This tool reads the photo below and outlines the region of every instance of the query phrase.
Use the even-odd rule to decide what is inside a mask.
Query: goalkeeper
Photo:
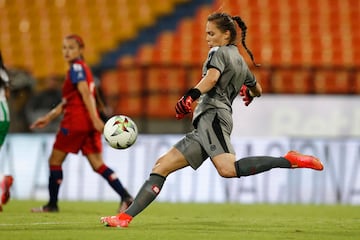
[[[255,64],[252,53],[245,44],[246,32],[246,26],[239,16],[233,17],[225,13],[214,13],[208,17],[206,27],[206,40],[210,49],[208,56],[203,68],[203,77],[196,86],[188,91],[176,104],[176,117],[180,119],[192,112],[192,102],[198,101],[193,117],[194,130],[188,133],[166,153],[158,159],[153,168],[149,178],[140,189],[132,204],[126,211],[115,216],[102,217],[100,221],[106,226],[113,227],[127,227],[134,217],[146,208],[159,194],[168,175],[180,169],[190,166],[196,170],[209,157],[221,177],[227,178],[242,177],[257,174],[275,168],[309,168],[317,170],[323,170],[322,163],[315,157],[302,154],[291,150],[282,157],[259,156],[253,157],[246,157],[236,161],[235,153],[230,140],[233,125],[232,114],[232,102],[240,92],[247,107],[255,97],[260,97],[262,92],[261,86],[249,69],[239,52],[236,45],[237,33],[236,24],[241,28],[241,43]]]

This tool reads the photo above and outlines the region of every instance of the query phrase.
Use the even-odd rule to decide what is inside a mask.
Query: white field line
[[[84,224],[89,224],[89,222],[33,222],[31,223],[17,223],[13,224],[5,223],[0,223],[0,227],[13,226],[27,226],[44,225],[61,225]]]

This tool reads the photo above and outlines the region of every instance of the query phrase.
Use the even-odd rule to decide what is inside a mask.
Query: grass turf
[[[98,221],[101,216],[114,214],[118,203],[110,202],[60,202],[60,213],[31,213],[30,208],[40,206],[43,202],[11,200],[4,208],[4,212],[0,213],[0,239],[14,240],[49,239],[55,240],[60,239],[70,240],[75,239],[97,240],[124,239],[128,240],[135,239],[169,239],[173,240],[196,239],[216,240],[221,239],[244,239],[248,240],[310,239],[322,240],[343,239],[359,239],[360,233],[360,206],[290,205],[261,205],[223,204],[185,204],[155,203],[134,219],[127,229],[103,227]]]

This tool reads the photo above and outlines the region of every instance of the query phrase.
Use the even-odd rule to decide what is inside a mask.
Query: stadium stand
[[[1,0],[0,9],[2,18],[0,28],[0,45],[8,65],[28,68],[38,80],[49,75],[63,74],[65,68],[60,51],[62,38],[67,34],[76,33],[83,37],[87,47],[86,56],[88,64],[95,65],[99,61],[102,53],[114,48],[127,40],[135,37],[140,30],[153,24],[157,18],[172,12],[177,4],[189,1],[187,0],[95,0],[91,1],[83,0],[38,0],[34,1],[20,0]]]
[[[242,17],[248,26],[246,45],[253,51],[256,61],[263,67],[253,69],[256,75],[263,85],[265,93],[286,94],[360,94],[359,70],[360,66],[360,32],[357,28],[360,21],[360,1],[356,0],[333,1],[329,0],[304,0],[300,1],[284,0],[147,0],[93,0],[91,5],[87,0],[39,0],[32,2],[24,0],[1,0],[0,7],[2,18],[0,39],[1,49],[9,65],[27,67],[38,80],[48,75],[62,74],[65,68],[59,48],[63,36],[72,32],[76,32],[84,37],[87,46],[86,55],[87,60],[93,67],[94,71],[101,79],[101,86],[107,101],[114,113],[122,113],[134,116],[162,118],[173,117],[173,106],[178,97],[190,86],[199,80],[201,73],[201,65],[207,53],[204,28],[207,15],[214,11],[225,11]],[[239,43],[239,48],[248,62],[248,56]],[[163,107],[159,109],[151,106],[161,103]]]
[[[257,62],[262,64],[261,69],[253,69],[256,75],[261,82],[266,93],[305,94],[349,94],[360,93],[358,88],[359,84],[355,81],[360,67],[359,62],[358,32],[355,25],[359,20],[359,1],[349,0],[334,3],[327,0],[322,0],[314,2],[309,0],[300,1],[282,0],[215,0],[213,4],[200,6],[193,17],[186,17],[180,20],[173,31],[165,31],[159,34],[153,43],[147,43],[139,47],[135,54],[130,56],[132,64],[139,66],[148,66],[153,65],[155,69],[158,64],[169,65],[186,65],[190,64],[200,66],[205,58],[208,50],[203,35],[206,17],[212,12],[220,9],[242,17],[248,26],[247,45],[253,52]],[[169,81],[180,82],[180,87],[185,85],[184,91],[200,78],[198,70],[194,69],[189,70],[187,81],[189,85],[183,84],[184,79],[167,77],[173,69],[164,70],[162,76],[154,74],[147,68],[148,72],[142,75],[149,82],[158,81],[164,84]],[[165,104],[173,98],[172,94],[161,92],[161,84],[158,84],[158,94],[167,94],[168,99],[162,98],[162,102],[166,106],[160,110],[165,113],[160,115],[157,109],[146,111],[149,117],[172,115],[174,99],[172,104]],[[239,48],[245,59],[249,60],[246,53],[239,44]],[[120,57],[118,63],[120,68],[125,61]],[[182,96],[180,90],[178,96]],[[126,108],[121,110],[127,112]],[[125,58],[130,58],[127,54]]]

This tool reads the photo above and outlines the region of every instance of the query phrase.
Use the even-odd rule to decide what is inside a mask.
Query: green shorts
[[[204,161],[209,157],[211,158],[223,153],[229,153],[236,154],[231,143],[230,137],[233,125],[231,113],[228,110],[222,109],[207,110],[203,115],[201,115],[197,125],[197,129],[195,129],[191,132],[186,134],[185,137],[175,144],[174,147],[180,151],[193,169],[196,169],[201,166]]]
[[[0,121],[0,146],[2,146],[5,140],[5,138],[7,135],[9,130],[10,122],[8,121]]]

